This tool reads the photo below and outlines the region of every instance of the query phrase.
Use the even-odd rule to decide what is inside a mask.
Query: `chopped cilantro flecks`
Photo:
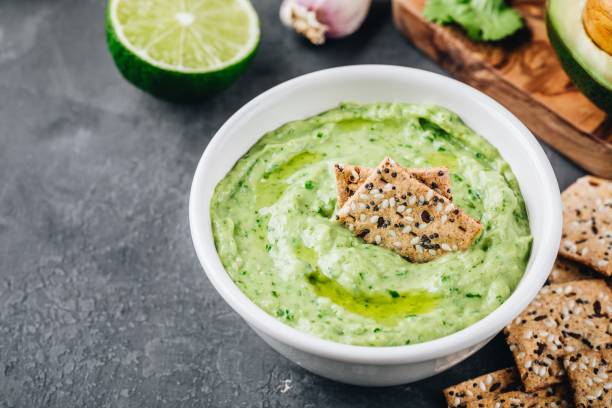
[[[523,27],[523,20],[517,11],[506,4],[505,0],[427,0],[424,15],[430,21],[444,25],[454,23],[462,27],[470,38],[477,41],[495,41],[500,40],[511,35]]]
[[[313,181],[309,180],[307,180],[304,185],[305,188],[309,190],[312,190],[314,188],[314,184]]]
[[[400,296],[398,292],[394,290],[390,290],[388,291],[392,298],[398,298]]]
[[[294,320],[294,316],[292,312],[288,309],[279,308],[278,310],[277,308],[276,315],[279,317],[283,317],[287,320],[291,321]]]
[[[467,293],[465,296],[468,298],[481,298],[482,296],[480,294],[474,293]]]

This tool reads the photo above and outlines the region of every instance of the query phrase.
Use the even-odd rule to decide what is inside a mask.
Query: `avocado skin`
[[[581,92],[585,94],[592,102],[608,114],[612,114],[612,91],[602,84],[596,81],[574,57],[569,49],[558,35],[557,30],[547,13],[546,21],[548,36],[551,43],[563,68],[571,80]]]

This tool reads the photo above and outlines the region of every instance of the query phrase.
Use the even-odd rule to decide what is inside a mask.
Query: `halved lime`
[[[260,34],[257,14],[248,0],[110,0],[107,11],[106,26],[107,39],[110,51],[119,70],[126,79],[145,91],[164,99],[179,101],[198,101],[228,86],[243,72],[258,47]]]

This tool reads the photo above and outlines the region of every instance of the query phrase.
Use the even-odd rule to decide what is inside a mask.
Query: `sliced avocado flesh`
[[[556,51],[562,66],[574,84],[595,104],[607,113],[612,114],[612,57],[594,43],[588,35],[583,25],[582,18],[586,0],[549,0],[547,12],[547,23],[549,39]]]

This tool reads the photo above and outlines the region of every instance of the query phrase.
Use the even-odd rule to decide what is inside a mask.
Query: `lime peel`
[[[116,65],[124,77],[140,88],[161,98],[179,101],[195,101],[200,100],[228,86],[238,78],[254,55],[259,43],[260,34],[257,14],[248,0],[201,0],[196,4],[191,0],[176,1],[168,0],[110,0],[107,11],[106,30],[108,45]]]

